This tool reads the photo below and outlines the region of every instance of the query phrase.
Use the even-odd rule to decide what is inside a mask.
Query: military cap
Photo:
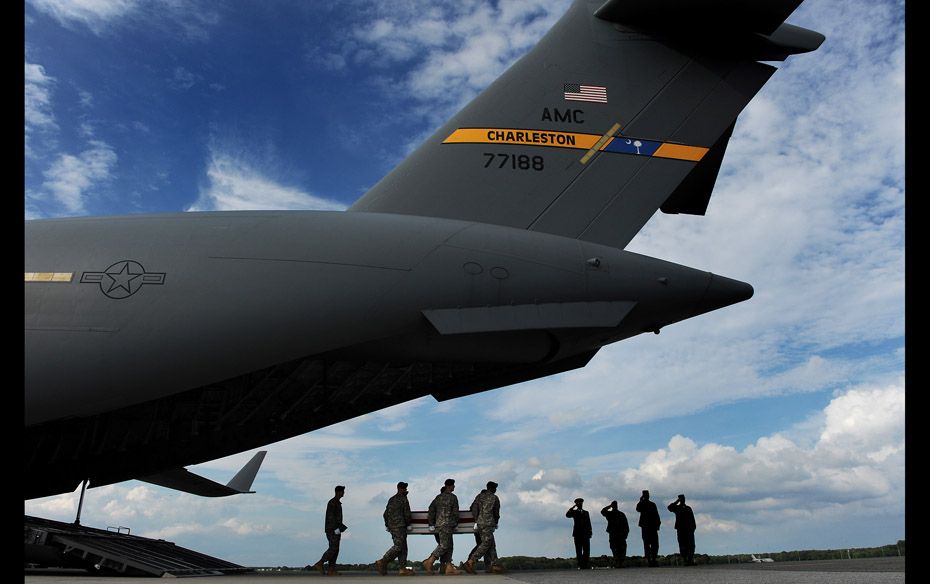
[[[582,498],[577,498],[573,501],[577,504],[577,503],[581,503],[585,500]]]
[[[450,486],[455,484],[455,480],[450,478],[444,481],[444,485],[446,486]]]
[[[341,485],[337,485],[335,488],[335,491],[345,491],[345,486]]]
[[[406,489],[408,487],[408,483],[402,481],[397,483],[397,488],[402,488]]]
[[[489,481],[486,486],[488,490],[494,490],[498,487],[497,483],[493,481]]]

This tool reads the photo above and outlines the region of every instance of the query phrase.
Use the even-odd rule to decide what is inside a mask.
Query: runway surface
[[[531,571],[510,573],[506,575],[468,574],[453,578],[457,580],[477,579],[486,584],[570,584],[619,582],[641,584],[832,584],[895,584],[905,582],[905,558],[875,558],[869,559],[781,562],[761,564],[725,564],[710,566],[646,568],[629,568],[618,570],[560,571]],[[295,584],[325,578],[314,572],[281,574],[270,572],[247,574],[197,579],[203,584]],[[146,578],[104,577],[94,575],[50,574],[26,574],[25,584],[119,584],[144,582]],[[333,579],[344,584],[361,583],[370,584],[379,577],[376,572],[366,573],[348,573]],[[434,581],[448,576],[425,576],[419,573],[414,581]],[[398,578],[393,573],[385,578]]]

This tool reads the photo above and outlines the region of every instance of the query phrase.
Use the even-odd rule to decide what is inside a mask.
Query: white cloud
[[[450,401],[440,402],[436,403],[432,411],[435,413],[449,413],[455,409],[455,405],[454,401]]]
[[[37,516],[68,518],[72,520],[77,509],[78,497],[77,493],[68,493],[31,501],[25,502],[25,513]]]
[[[346,57],[342,54],[323,50],[319,47],[310,47],[305,54],[305,59],[309,64],[317,66],[327,71],[341,71],[345,70],[347,64]]]
[[[24,219],[28,220],[44,218],[45,216],[44,212],[37,206],[36,201],[37,196],[34,192],[27,188],[24,195]]]
[[[541,490],[550,489],[554,487],[576,488],[581,486],[581,478],[578,472],[573,469],[559,468],[553,468],[546,470],[540,469],[531,477],[530,482],[523,482],[525,490]]]
[[[43,173],[44,180],[40,188],[27,188],[25,192],[25,219],[44,217],[48,211],[48,201],[50,197],[58,203],[66,214],[75,214],[83,212],[88,197],[94,189],[109,179],[118,159],[116,152],[110,145],[102,141],[93,139],[95,131],[91,123],[83,122],[78,125],[77,133],[88,140],[86,148],[77,155],[60,152],[57,142],[58,126],[52,108],[52,88],[55,84],[55,79],[47,74],[41,65],[25,62],[25,154],[27,159],[47,159],[52,160]],[[92,103],[92,97],[88,92],[79,91],[81,107],[89,107]],[[41,137],[39,143],[41,147],[36,146],[36,137]]]
[[[396,432],[406,429],[412,419],[416,419],[419,413],[416,412],[434,400],[430,397],[424,397],[384,409],[367,415],[372,417],[380,430],[386,432]]]
[[[80,106],[86,108],[92,108],[94,101],[93,95],[87,91],[79,90]]]
[[[614,499],[621,499],[621,508],[636,519],[634,504],[641,490],[648,488],[657,504],[672,500],[679,492],[685,492],[699,519],[699,536],[706,538],[729,537],[729,547],[736,550],[732,534],[760,537],[760,527],[775,535],[810,528],[805,522],[860,522],[884,516],[902,517],[904,489],[904,386],[898,383],[885,386],[855,388],[837,395],[816,419],[820,427],[820,438],[811,446],[785,432],[766,436],[742,449],[715,443],[699,444],[685,436],[672,436],[666,447],[647,453],[638,464],[613,472],[605,472],[579,477],[571,468],[539,466],[540,462],[518,464],[519,483],[502,486],[506,515],[520,523],[521,529],[543,529],[547,524],[555,530],[558,519],[576,495],[585,497],[585,506],[594,511]],[[777,545],[788,546],[796,544],[782,540]]]
[[[43,66],[25,62],[25,112],[26,130],[29,131],[30,126],[37,128],[49,127],[55,128],[54,116],[51,110],[51,96],[50,89],[55,80],[46,74]]]
[[[349,452],[375,448],[404,443],[404,441],[388,440],[361,437],[332,435],[320,431],[302,436],[294,446],[304,454],[315,452]]]
[[[186,211],[255,210],[345,210],[344,204],[318,197],[304,192],[296,188],[281,185],[252,167],[249,163],[224,153],[213,151],[207,172],[208,186],[202,190],[196,203],[187,208]]]
[[[57,201],[62,204],[68,213],[79,213],[83,211],[87,197],[94,187],[109,179],[118,159],[114,150],[106,143],[94,140],[89,143],[90,148],[76,156],[69,154],[61,154],[44,173],[45,179],[43,189],[52,194]]]
[[[411,139],[404,150],[409,152],[436,128],[470,100],[520,56],[534,45],[565,11],[569,2],[564,0],[554,3],[543,0],[529,0],[521,2],[507,2],[496,6],[483,2],[453,3],[431,3],[418,1],[394,2],[365,7],[376,14],[347,33],[352,42],[343,45],[345,63],[362,63],[386,69],[401,65],[408,71],[399,82],[394,76],[382,80],[390,97],[403,101],[405,110],[412,118],[430,120],[427,129]]]
[[[890,457],[903,452],[903,427],[901,422],[904,418],[905,404],[904,390],[900,387],[871,388],[852,391],[834,399],[825,411],[825,425],[820,437],[820,446],[825,450],[837,453],[840,458],[854,453],[856,458],[863,456],[876,463],[880,463]],[[881,444],[882,448],[874,448],[873,444]]]
[[[58,130],[51,104],[51,89],[55,82],[54,78],[47,75],[43,66],[36,64],[31,64],[27,61],[25,65],[25,94],[24,98],[25,114],[25,151],[27,158],[33,155],[29,145],[30,135],[36,132]]]
[[[771,346],[779,339],[753,339],[750,330],[741,335],[709,331],[708,316],[667,328],[661,335],[642,335],[605,348],[584,368],[553,377],[507,388],[494,394],[494,406],[488,409],[488,418],[509,425],[508,439],[526,442],[557,430],[578,427],[599,429],[646,422],[693,413],[720,403],[802,391],[808,392],[834,388],[845,382],[858,364],[838,359],[825,360],[814,355],[802,363],[785,365],[782,371],[774,374],[765,370],[773,366]],[[578,395],[583,387],[583,399]]]
[[[239,519],[232,517],[221,523],[221,525],[237,535],[242,536],[250,535],[258,533],[270,533],[272,530],[272,526],[267,524],[260,524],[245,522]]]
[[[194,42],[203,42],[209,38],[209,31],[218,25],[221,19],[217,3],[189,0],[154,0],[147,5],[145,15],[146,20],[159,22],[167,30],[181,29],[184,39]]]
[[[120,522],[127,522],[136,518],[139,513],[135,507],[126,505],[120,500],[112,499],[114,500],[107,501],[102,510],[111,518]]]
[[[729,533],[736,532],[739,528],[739,523],[732,521],[718,519],[708,514],[702,513],[695,513],[696,523],[700,525],[702,533],[712,533],[716,532],[723,533]]]
[[[65,27],[84,26],[97,35],[104,34],[117,26],[129,24],[149,28],[156,27],[174,32],[180,31],[182,38],[192,41],[202,41],[207,38],[209,29],[216,25],[219,20],[219,15],[211,4],[192,0],[28,0],[33,7],[55,19],[59,24]]]
[[[140,6],[142,0],[28,0],[34,7],[56,19],[60,24],[67,25],[74,23],[83,24],[95,32],[99,32],[102,26],[109,22],[126,16]]]
[[[173,89],[180,91],[185,91],[189,89],[202,79],[201,76],[195,74],[180,66],[175,68],[173,75],[168,81],[168,85]]]
[[[761,438],[743,450],[716,444],[697,445],[693,440],[680,436],[673,437],[665,448],[650,453],[639,466],[623,471],[617,486],[622,490],[633,493],[639,488],[649,488],[668,495],[685,488],[701,501],[705,510],[721,513],[732,500],[747,503],[741,511],[744,520],[751,520],[753,503],[764,503],[753,512],[767,516],[775,507],[800,509],[815,512],[826,503],[859,503],[877,510],[889,505],[900,507],[900,490],[903,486],[904,436],[904,388],[901,383],[885,387],[853,389],[839,395],[825,408],[821,436],[813,446],[807,447],[787,434],[776,434]]]
[[[194,535],[200,537],[210,531],[209,526],[193,522],[180,523],[153,530],[146,531],[144,537],[149,537],[155,539],[161,539],[173,541],[180,537]]]

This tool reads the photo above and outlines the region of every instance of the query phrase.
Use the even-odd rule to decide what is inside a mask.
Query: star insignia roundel
[[[102,272],[84,272],[81,277],[80,283],[93,283],[98,284],[102,293],[111,299],[122,299],[131,296],[139,291],[143,285],[151,284],[158,285],[164,284],[165,273],[146,272],[143,266],[138,262],[131,260],[123,260],[113,264]]]

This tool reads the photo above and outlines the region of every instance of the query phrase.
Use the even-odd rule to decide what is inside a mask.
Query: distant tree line
[[[772,552],[755,552],[756,557],[769,557],[776,561],[806,561],[815,560],[901,556],[905,556],[905,540],[900,540],[893,544],[876,547],[821,550],[803,550]],[[556,558],[517,556],[513,556],[500,559],[509,570],[559,569],[575,569],[575,558]],[[751,562],[751,554],[719,555],[695,554],[694,560],[697,565],[740,563]],[[682,565],[682,557],[678,554],[659,556],[659,564],[663,566]],[[626,556],[625,565],[632,567],[647,567],[647,562],[643,556]],[[606,555],[590,558],[591,565],[597,568],[606,568],[610,566],[611,557]]]
[[[798,561],[865,558],[896,556],[905,556],[905,540],[899,540],[894,544],[890,544],[877,547],[839,549],[821,550],[803,550],[755,553],[756,557],[770,557],[776,561]],[[735,557],[740,562],[746,562],[751,561],[750,556],[745,554],[730,556],[711,556],[712,560],[705,563],[722,563],[733,562]]]
[[[819,550],[803,550],[772,552],[754,552],[757,557],[765,557],[780,562],[884,557],[893,556],[905,556],[905,540],[899,540],[895,543],[877,547]],[[522,556],[501,557],[501,562],[510,570],[560,570],[573,569],[577,566],[574,558],[557,558]],[[750,554],[717,555],[695,554],[694,560],[697,565],[736,563],[746,563],[751,561]],[[374,571],[374,564],[340,564],[336,565],[339,571]],[[663,566],[683,565],[680,554],[673,554],[659,557],[658,562]],[[606,568],[610,566],[611,557],[604,555],[589,558],[591,565],[596,568]],[[280,566],[274,567],[256,568],[257,570],[275,572],[291,572],[303,570],[311,570],[310,566],[299,568]],[[643,556],[628,556],[624,565],[631,567],[646,567],[646,561]],[[412,563],[407,563],[416,567],[416,562]]]

